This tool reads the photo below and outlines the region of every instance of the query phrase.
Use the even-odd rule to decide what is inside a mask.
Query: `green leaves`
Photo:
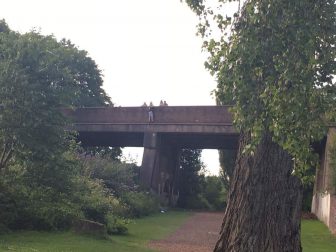
[[[218,39],[205,37],[204,47],[208,50],[209,56],[206,66],[218,81],[216,93],[218,99],[221,104],[234,104],[234,122],[239,130],[251,133],[251,143],[247,144],[246,153],[252,153],[254,147],[258,144],[262,132],[269,131],[272,135],[274,141],[278,143],[292,155],[295,161],[297,170],[305,169],[311,165],[312,160],[316,160],[311,153],[311,143],[322,138],[326,127],[326,117],[333,118],[335,114],[335,104],[336,90],[334,77],[336,69],[336,52],[335,39],[336,29],[335,2],[330,0],[313,1],[301,0],[296,1],[284,0],[277,1],[271,0],[262,1],[256,0],[251,0],[244,3],[240,12],[233,19],[229,38],[226,34],[229,23],[219,14],[224,13],[225,5],[213,15],[216,25],[221,28],[222,36]],[[205,18],[210,19],[208,11]],[[205,10],[207,2],[203,2]]]
[[[87,52],[78,49],[69,41],[63,40],[59,42],[52,36],[43,36],[34,31],[24,34],[19,34],[9,30],[0,34],[0,101],[1,105],[0,116],[0,156],[6,157],[10,154],[18,163],[19,159],[26,164],[30,162],[56,162],[51,158],[47,158],[53,156],[62,156],[63,152],[67,150],[68,133],[64,131],[67,122],[61,114],[60,108],[68,106],[104,106],[112,103],[102,88],[102,80],[101,73],[94,61],[87,56]],[[0,166],[4,167],[9,160],[4,158],[0,160]],[[13,144],[13,148],[5,148]],[[3,21],[2,26],[7,27]]]

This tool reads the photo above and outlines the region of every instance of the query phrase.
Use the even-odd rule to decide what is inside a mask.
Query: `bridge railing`
[[[153,124],[157,123],[160,124],[221,124],[232,125],[232,116],[229,110],[229,106],[158,106],[153,108],[154,114],[154,120]],[[145,124],[149,123],[148,114],[148,107],[88,107],[84,108],[78,108],[73,110],[69,109],[63,109],[65,115],[72,117],[74,122],[80,124],[92,123],[103,124]]]

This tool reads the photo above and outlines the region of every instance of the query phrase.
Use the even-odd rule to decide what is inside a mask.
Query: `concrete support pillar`
[[[158,151],[160,147],[160,139],[157,133],[153,132],[149,132],[144,134],[144,149],[142,163],[140,173],[140,184],[145,187],[149,189],[152,187],[152,179],[154,170],[157,165],[158,159]]]
[[[179,162],[179,156],[180,150],[174,146],[169,145],[163,141],[159,134],[155,133],[146,133],[144,137],[144,151],[140,174],[140,178],[141,184],[151,190],[160,195],[162,195],[170,200],[171,194],[176,192],[173,191],[177,172],[178,172]]]
[[[173,146],[164,145],[158,150],[157,157],[157,161],[156,166],[153,172],[152,183],[151,187],[156,192],[161,195],[165,194],[165,195],[169,196],[172,190],[173,184],[174,184],[176,171],[179,163],[179,150]]]

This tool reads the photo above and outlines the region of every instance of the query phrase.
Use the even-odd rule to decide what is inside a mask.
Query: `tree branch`
[[[9,161],[12,156],[14,149],[14,141],[12,141],[10,146],[8,150],[8,147],[9,143],[7,142],[2,146],[4,146],[3,149],[1,156],[0,163],[0,170],[4,168]]]

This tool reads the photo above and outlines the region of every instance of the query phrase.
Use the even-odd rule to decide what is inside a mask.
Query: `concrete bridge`
[[[232,118],[227,106],[162,106],[154,108],[154,122],[148,122],[148,107],[115,107],[81,108],[74,110],[64,110],[65,114],[73,118],[75,130],[79,131],[79,140],[86,146],[144,147],[143,159],[140,171],[140,180],[142,184],[160,194],[163,193],[174,194],[174,185],[179,169],[179,153],[182,148],[213,149],[230,149],[238,147],[238,135],[232,124]],[[336,127],[331,127],[325,141],[318,147],[320,158],[320,169],[317,170],[312,207],[312,211],[334,232],[336,232],[336,193],[334,183],[334,172],[330,164],[330,155],[329,150],[332,144],[332,138],[336,136]]]
[[[79,139],[84,145],[91,146],[144,147],[144,151],[140,173],[140,180],[143,185],[159,193],[159,194],[168,189],[173,190],[173,185],[179,169],[179,153],[182,148],[207,149],[228,149],[237,148],[238,139],[238,135],[232,124],[232,117],[228,110],[229,106],[162,106],[158,107],[154,107],[154,118],[153,122],[149,122],[148,107],[110,107],[88,108],[79,108],[75,110],[65,110],[65,114],[73,118],[75,128],[79,133]]]

